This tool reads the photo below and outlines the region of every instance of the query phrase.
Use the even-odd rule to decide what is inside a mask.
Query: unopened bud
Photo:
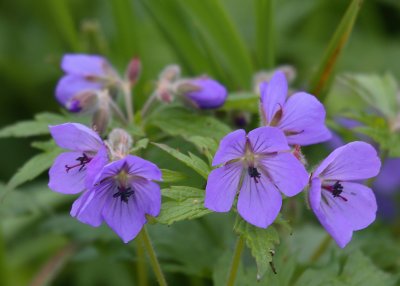
[[[191,101],[194,105],[201,109],[213,109],[221,107],[225,102],[227,95],[228,95],[225,87],[218,82],[210,78],[206,77],[202,77],[198,78],[192,79],[186,81],[181,89],[188,89],[186,93],[181,94],[187,99]],[[178,86],[176,90],[180,89]]]
[[[97,131],[99,134],[103,134],[106,130],[109,122],[111,118],[110,105],[110,98],[108,93],[105,89],[104,91],[100,91],[98,94],[98,103],[97,108],[93,115],[92,120],[92,125],[93,129]]]
[[[128,155],[130,150],[132,146],[133,141],[131,137],[125,130],[118,128],[112,130],[108,137],[108,142],[112,155],[115,159],[121,159]]]
[[[98,97],[97,95],[98,91],[94,90],[85,90],[87,91],[80,92],[71,98],[65,105],[67,109],[71,112],[89,112],[93,111],[97,108],[98,102]]]
[[[132,86],[135,85],[138,80],[140,76],[142,67],[140,59],[135,57],[135,58],[132,59],[129,64],[126,71],[126,77],[129,81]]]
[[[160,73],[159,80],[162,81],[166,81],[171,82],[177,80],[180,76],[180,67],[177,65],[170,65],[166,67],[165,67],[163,71]]]

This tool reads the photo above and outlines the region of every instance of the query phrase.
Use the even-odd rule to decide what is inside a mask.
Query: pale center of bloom
[[[78,172],[83,171],[86,166],[92,159],[93,158],[88,157],[88,155],[84,153],[81,154],[83,155],[75,159],[79,162],[79,163],[72,165],[65,165],[65,168],[67,173],[72,169],[78,168],[79,166]]]

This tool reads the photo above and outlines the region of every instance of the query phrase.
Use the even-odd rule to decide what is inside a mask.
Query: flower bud
[[[166,103],[170,103],[173,101],[174,97],[173,93],[174,82],[179,79],[180,75],[180,67],[176,65],[169,65],[160,73],[159,80],[157,84],[157,88],[155,92],[156,95],[159,100]]]
[[[296,77],[296,70],[293,66],[289,65],[282,65],[273,70],[257,72],[253,77],[253,88],[254,92],[258,94],[259,92],[259,85],[263,82],[269,82],[276,71],[281,71],[284,73],[288,83],[292,83],[293,81]]]
[[[163,71],[161,73],[159,77],[160,82],[161,81],[165,81],[172,82],[176,80],[180,77],[180,67],[177,65],[170,65],[166,67],[165,67]]]
[[[132,146],[133,141],[131,137],[125,130],[118,128],[112,130],[108,137],[107,141],[110,148],[111,154],[114,160],[115,159],[121,159],[128,155],[130,150]]]
[[[98,98],[97,91],[95,90],[88,90],[80,92],[74,96],[68,101],[66,102],[65,106],[68,110],[68,111],[76,113],[77,112],[84,112],[84,113],[93,111],[97,108],[98,102]]]
[[[111,100],[107,90],[102,91],[98,92],[98,103],[97,108],[93,115],[92,120],[92,125],[93,129],[97,131],[99,134],[103,134],[107,128],[109,122],[111,118],[110,101]]]
[[[227,96],[227,92],[224,86],[218,82],[210,78],[206,77],[201,77],[199,78],[191,79],[183,81],[177,85],[176,90],[179,91],[187,91],[179,94],[182,95],[195,105],[197,108],[204,109],[212,109],[221,107],[224,103]]]
[[[132,86],[135,85],[140,76],[141,70],[142,69],[141,62],[139,58],[134,57],[130,62],[127,68],[125,77],[127,78]]]

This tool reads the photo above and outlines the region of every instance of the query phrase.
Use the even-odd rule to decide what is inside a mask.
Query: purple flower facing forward
[[[103,142],[97,133],[82,124],[74,123],[66,123],[64,124],[49,127],[51,135],[57,144],[62,148],[70,150],[69,152],[61,153],[56,159],[49,171],[49,188],[54,191],[66,194],[75,194],[81,192],[86,189],[91,187],[97,174],[108,161],[108,157],[107,150]]]
[[[225,102],[227,96],[227,92],[224,86],[218,82],[210,78],[206,77],[195,78],[197,79],[183,80],[182,85],[188,86],[188,91],[182,94],[198,108],[203,109],[213,109],[221,107]]]
[[[325,124],[325,111],[324,107],[314,96],[304,92],[296,92],[287,99],[288,87],[287,81],[283,72],[277,71],[268,83],[263,82],[260,86],[261,100],[261,112],[263,121],[266,126],[275,126],[282,130],[285,134],[290,145],[309,145],[325,141],[329,139],[331,135]]]
[[[281,192],[288,196],[293,196],[299,193],[307,185],[308,175],[304,167],[291,153],[285,137],[281,130],[273,127],[260,127],[250,132],[247,136],[244,130],[234,131],[223,138],[213,160],[213,166],[222,164],[224,165],[212,171],[209,176],[206,188],[205,207],[218,212],[226,212],[230,210],[236,195],[239,191],[237,207],[239,214],[248,222],[259,227],[266,228],[275,220],[281,208],[282,201]]]
[[[60,80],[56,88],[56,97],[59,103],[72,112],[78,112],[90,109],[97,104],[97,100],[96,92],[108,85],[117,78],[116,73],[106,59],[100,56],[95,55],[75,54],[66,54],[62,60],[61,67],[66,74]]]
[[[99,174],[95,182],[94,187],[86,192],[74,202],[71,212],[71,215],[75,217],[82,222],[90,225],[96,227],[100,226],[103,220],[120,236],[125,243],[135,238],[146,222],[146,214],[153,216],[159,215],[161,204],[161,194],[159,185],[151,180],[161,181],[161,170],[154,164],[141,158],[131,155],[129,155],[124,158],[110,163],[103,168]]]
[[[336,149],[324,160],[311,176],[310,181],[309,201],[312,209],[320,222],[341,248],[345,247],[351,239],[353,231],[357,231],[366,227],[374,221],[376,216],[377,206],[375,197],[371,189],[358,182],[378,175],[381,164],[376,151],[372,146],[364,142],[356,141]]]

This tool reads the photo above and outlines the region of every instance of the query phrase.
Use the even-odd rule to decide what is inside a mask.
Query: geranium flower
[[[225,212],[229,211],[238,192],[239,193],[237,207],[239,214],[248,222],[259,227],[266,228],[275,220],[281,208],[282,201],[281,192],[288,196],[293,196],[301,192],[308,182],[308,175],[303,165],[290,152],[290,148],[282,131],[273,127],[260,127],[250,132],[247,136],[244,130],[234,131],[223,138],[213,160],[213,166],[222,164],[224,165],[212,171],[209,176],[206,188],[205,207],[218,212]]]
[[[277,127],[284,132],[290,145],[308,145],[322,142],[328,140],[331,136],[330,132],[325,125],[325,110],[323,105],[312,95],[305,92],[296,92],[287,99],[288,89],[287,81],[283,72],[276,72],[268,83],[265,82],[260,85],[261,101],[261,113],[264,125]]]
[[[320,222],[341,248],[345,247],[352,237],[352,232],[365,228],[375,220],[377,208],[375,196],[372,190],[368,187],[359,183],[359,181],[367,179],[376,176],[380,169],[381,163],[376,151],[371,145],[360,141],[356,141],[336,149],[322,162],[312,175],[310,180],[309,201],[312,209]]]
[[[57,144],[62,148],[70,150],[69,152],[61,153],[56,159],[49,171],[49,188],[57,192],[68,194],[75,194],[81,192],[86,189],[91,187],[97,174],[108,161],[108,157],[107,150],[103,142],[97,133],[84,125],[76,123],[66,123],[64,124],[49,127],[51,135]]]
[[[74,202],[71,212],[71,215],[75,217],[82,222],[95,227],[99,227],[104,220],[122,239],[126,243],[135,238],[146,222],[146,214],[153,216],[159,215],[161,204],[161,194],[159,185],[151,180],[161,181],[161,171],[156,165],[148,161],[132,155],[127,155],[126,157],[108,164],[102,169],[94,183],[94,187],[87,191]]]
[[[66,54],[62,60],[61,67],[66,74],[59,81],[56,88],[56,97],[60,104],[70,111],[73,112],[77,112],[94,109],[98,102],[98,97],[96,92],[108,86],[113,84],[118,77],[115,71],[105,58],[97,55],[73,54]]]

